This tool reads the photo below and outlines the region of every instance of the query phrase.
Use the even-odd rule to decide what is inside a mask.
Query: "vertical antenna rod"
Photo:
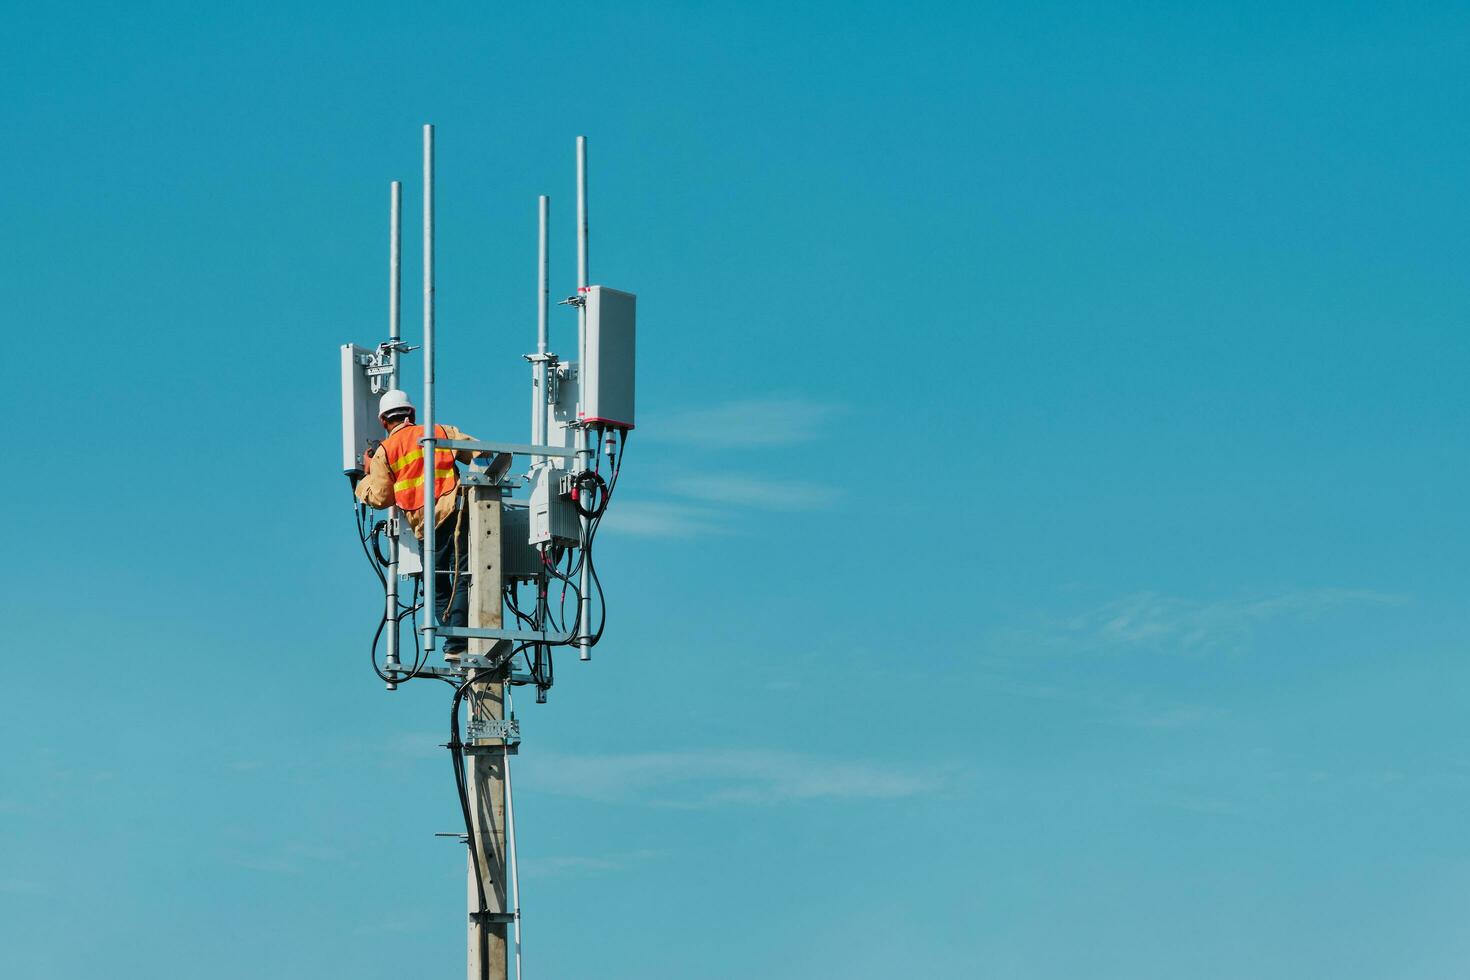
[[[548,339],[549,267],[549,196],[541,195],[538,199],[539,232],[538,239],[538,315],[536,359],[534,370],[532,421],[532,444],[544,446],[547,436],[547,415],[550,408],[547,386],[547,368],[546,359]],[[545,457],[536,457],[534,462],[539,462]]]
[[[588,284],[588,262],[589,240],[587,205],[587,145],[585,136],[578,136],[576,142],[577,201],[578,315],[578,392],[576,449],[580,471],[590,469],[591,454],[584,414],[583,393],[586,387],[586,313],[585,300]],[[590,623],[591,619],[590,568],[584,551],[581,561],[578,644],[582,661],[590,661]],[[582,542],[585,550],[590,532],[590,520],[583,515],[580,519]]]
[[[399,388],[398,368],[400,332],[401,284],[401,184],[398,180],[390,183],[390,259],[389,296],[390,370],[388,377],[390,390]],[[397,666],[399,662],[398,582],[399,541],[396,533],[390,534],[385,603],[388,628],[386,663],[390,669]],[[398,516],[395,508],[390,512],[391,524],[396,526]],[[387,689],[391,691],[398,689],[396,683],[388,682]]]
[[[400,340],[401,288],[401,181],[392,181],[390,185],[390,257],[389,312],[390,341],[395,345],[390,354],[390,388],[399,388],[399,352],[396,345]]]
[[[424,483],[422,564],[424,604],[423,649],[426,657],[434,652],[436,618],[435,560],[435,469],[434,387],[435,381],[433,227],[434,215],[433,180],[434,156],[434,132],[432,124],[424,124],[423,131],[423,350],[424,361],[423,434],[422,438]]]
[[[588,265],[589,239],[587,205],[587,148],[586,137],[578,136],[576,142],[577,162],[578,278],[579,291],[588,285]],[[579,336],[579,345],[586,339]]]

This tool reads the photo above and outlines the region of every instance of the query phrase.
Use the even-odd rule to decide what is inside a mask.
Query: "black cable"
[[[381,567],[390,567],[391,563],[390,557],[383,554],[381,550],[382,532],[386,529],[388,521],[380,520],[374,526],[371,532],[371,538],[373,543],[372,552]]]
[[[465,744],[460,740],[459,711],[463,699],[475,683],[487,680],[486,673],[492,676],[528,645],[522,644],[506,654],[493,669],[471,671],[463,682],[457,685],[451,704],[450,715],[451,737],[445,748],[450,749],[458,794],[465,825],[467,842],[471,852],[471,859],[475,874],[479,913],[483,914],[487,909],[479,849],[474,830],[474,823],[469,804],[467,778],[462,750]]]
[[[510,681],[519,686],[534,682],[538,688],[538,697],[541,697],[545,687],[541,682],[541,668],[544,644],[538,643],[524,644],[521,651],[525,657],[525,667],[530,681]],[[537,611],[531,615],[524,614],[518,607],[518,582],[507,584],[506,591],[507,604],[514,616],[531,631],[542,632],[541,623],[538,616],[541,605],[541,598],[538,581]],[[526,652],[526,648],[530,648],[530,652]]]
[[[386,590],[386,578],[381,568],[370,551],[368,544],[369,532],[366,523],[366,515],[368,508],[363,504],[358,504],[355,510],[360,542],[363,550],[381,584]]]
[[[354,509],[361,547],[386,593],[388,581],[382,567],[389,565],[376,546],[377,536],[387,523],[380,520],[370,531],[367,525],[367,516],[369,508],[359,501]],[[387,684],[415,678],[422,665],[422,660],[417,651],[413,667],[407,677],[391,677],[378,667],[377,647],[389,618],[386,611],[380,616],[370,647],[370,662],[376,675]],[[396,631],[404,613],[400,610],[393,618]],[[409,610],[414,613],[416,622],[416,606]],[[374,542],[370,548],[369,539]],[[415,590],[415,603],[418,597]]]
[[[589,635],[589,645],[595,646],[600,640],[605,630],[607,614],[605,595],[595,565],[593,550],[596,534],[617,484],[626,450],[627,432],[619,429],[619,448],[614,460],[611,478],[608,483],[597,515],[589,524],[587,536],[583,546],[583,559],[586,563],[589,575],[597,591],[597,602],[599,613],[599,620],[597,630]]]
[[[387,525],[387,521],[378,521],[370,530],[367,524],[369,509],[366,504],[358,502],[355,511],[361,547],[386,593],[387,581],[383,568],[390,567],[390,562],[382,554],[378,546],[379,536]],[[416,644],[413,665],[404,676],[390,676],[380,668],[377,656],[377,647],[390,618],[385,611],[379,619],[370,648],[370,663],[376,675],[386,683],[397,683],[417,678],[426,661],[420,647]],[[414,597],[409,606],[402,606],[401,601],[393,618],[393,626],[396,632],[404,616],[411,616],[414,636],[417,637],[417,612],[422,606],[419,597],[420,582],[415,580]]]
[[[558,617],[561,622],[565,623],[565,601],[569,588],[576,598],[576,615],[569,628],[564,629],[560,624],[557,628],[559,632],[566,632],[570,638],[561,645],[571,645],[574,641],[581,623],[581,589],[572,579],[580,571],[580,562],[574,567],[571,560],[572,555],[570,550],[567,554],[568,571],[564,574],[553,568],[552,573],[563,585],[558,604]]]
[[[402,673],[397,676],[391,676],[379,667],[377,655],[377,646],[389,618],[385,614],[380,620],[372,642],[370,653],[370,661],[374,671],[380,679],[388,683],[399,683],[417,678],[426,661],[420,648],[415,644],[415,655],[412,667],[406,668],[406,673]],[[401,621],[402,615],[395,617],[395,630]],[[401,663],[397,670],[401,672],[405,670]]]
[[[536,703],[545,703],[552,680],[550,663],[551,659],[551,648],[545,643],[534,645],[534,657],[530,672],[536,684]],[[538,571],[536,582],[536,605],[533,617],[536,629],[544,631],[550,617],[550,608],[548,600],[549,578],[546,569],[548,561],[547,547],[543,546],[540,550],[543,565]]]
[[[578,514],[589,519],[599,517],[605,509],[607,501],[607,484],[596,470],[582,470],[573,477],[573,489],[571,501]],[[584,506],[583,497],[590,497],[592,504]]]
[[[399,667],[400,676],[391,676],[380,669],[377,657],[377,645],[389,617],[385,614],[380,621],[371,646],[370,658],[374,671],[380,679],[388,683],[399,683],[420,677],[419,671],[423,668],[427,661],[420,645],[415,642],[413,664],[410,668]],[[421,582],[414,580],[414,593],[410,604],[405,606],[400,601],[398,611],[394,618],[394,630],[398,629],[403,618],[411,616],[415,625],[418,610],[422,608],[419,595]],[[415,628],[414,637],[418,636]]]
[[[510,610],[517,620],[533,630],[537,629],[534,618],[523,613],[518,607],[517,596],[518,583],[512,582],[507,584],[505,588],[507,604]]]
[[[469,802],[463,755],[461,751],[463,744],[459,736],[459,707],[466,694],[478,678],[475,673],[471,673],[456,689],[451,704],[450,714],[451,736],[446,746],[451,753],[457,791],[465,824],[467,843],[471,852],[472,865],[474,869],[478,899],[478,912],[486,912],[486,903],[480,859]]]
[[[597,593],[597,604],[599,612],[599,619],[596,631],[589,635],[589,645],[594,646],[599,642],[605,629],[607,614],[605,597],[591,552],[591,541],[589,537],[589,545],[587,551],[587,565],[590,577]]]

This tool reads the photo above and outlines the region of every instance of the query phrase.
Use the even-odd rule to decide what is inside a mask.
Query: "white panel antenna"
[[[634,428],[635,352],[636,295],[603,286],[589,286],[583,295],[586,314],[586,364],[582,394],[583,424],[626,430]]]
[[[377,396],[372,392],[373,384],[366,372],[372,360],[373,352],[353,344],[344,344],[341,348],[342,445],[343,474],[363,474],[362,456],[369,438],[381,437],[382,431],[377,418],[376,406]]]

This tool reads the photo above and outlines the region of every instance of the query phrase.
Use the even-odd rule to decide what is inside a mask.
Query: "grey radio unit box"
[[[587,424],[626,429],[634,428],[636,328],[636,295],[603,286],[589,286],[583,296],[586,324],[586,364],[581,376],[583,421]]]
[[[560,487],[565,471],[552,466],[540,466],[532,472],[528,507],[529,515],[528,542],[533,545],[548,543],[574,544],[580,540],[580,520],[570,500],[561,495]]]
[[[524,503],[505,501],[502,510],[502,574],[506,579],[533,580],[537,578],[542,568],[540,552],[529,542],[529,507]]]

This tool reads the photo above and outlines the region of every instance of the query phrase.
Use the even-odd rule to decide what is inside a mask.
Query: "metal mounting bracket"
[[[460,482],[467,486],[497,487],[511,489],[519,488],[525,485],[525,479],[519,476],[507,477],[498,482],[494,482],[487,478],[482,471],[467,468],[468,472],[462,473],[460,477]]]
[[[439,627],[436,631],[438,636],[447,638],[486,639],[505,639],[517,642],[528,642],[560,645],[568,643],[572,638],[571,632],[527,631],[469,627]]]
[[[419,349],[417,345],[409,345],[401,341],[389,341],[378,344],[374,353],[359,355],[359,363],[365,367],[365,375],[372,379],[372,392],[381,393],[383,386],[379,379],[392,374],[395,369],[390,358],[393,353],[406,353]]]
[[[467,722],[467,737],[472,741],[491,739],[501,739],[508,745],[520,744],[520,731],[518,719],[472,719]]]
[[[401,683],[415,677],[435,677],[453,680],[462,677],[463,671],[457,668],[420,666],[416,673],[401,663],[385,666],[384,671],[394,678],[394,682]]]
[[[480,655],[462,655],[457,661],[460,670],[470,669],[493,670],[504,666],[504,662],[499,655],[484,656]]]
[[[550,456],[562,458],[572,458],[576,456],[576,450],[556,446],[524,444],[493,441],[437,439],[436,444],[438,449],[468,450],[480,452],[508,453],[514,455],[531,455]]]
[[[463,680],[466,670],[456,667],[440,667],[420,666],[416,676],[442,678],[452,680]],[[400,664],[384,667],[385,673],[400,675],[394,679],[400,683],[408,680],[413,676],[409,667]],[[536,679],[527,671],[511,671],[505,679],[515,684],[526,685],[534,683]],[[470,657],[470,668],[489,669],[495,665],[481,661],[482,658]]]

